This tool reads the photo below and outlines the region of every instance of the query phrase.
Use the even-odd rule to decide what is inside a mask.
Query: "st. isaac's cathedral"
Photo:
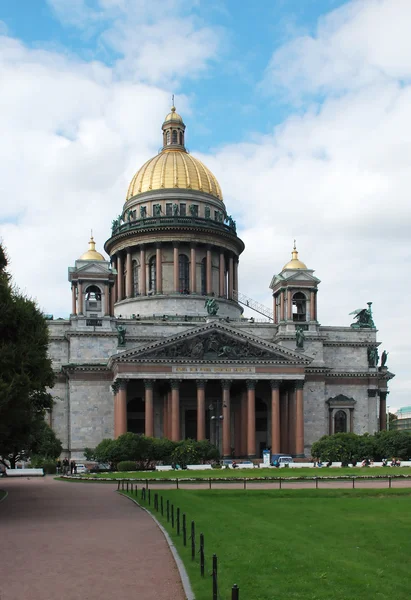
[[[377,333],[372,317],[371,303],[353,317],[352,326],[330,327],[320,325],[317,310],[318,277],[299,257],[295,244],[289,261],[267,283],[272,290],[273,308],[264,308],[240,293],[238,266],[244,244],[237,234],[235,221],[228,215],[219,183],[207,167],[189,153],[185,146],[185,124],[173,105],[162,126],[162,150],[139,169],[131,181],[121,213],[112,223],[112,232],[104,247],[109,260],[97,251],[92,237],[88,249],[68,271],[72,295],[71,317],[66,320],[50,320],[50,353],[58,379],[54,388],[55,403],[49,421],[63,444],[65,455],[82,459],[84,447],[94,447],[104,438],[114,438],[128,431],[175,440],[207,438],[218,445],[224,457],[260,458],[263,449],[309,458],[312,443],[323,435],[338,432],[370,433],[386,427],[387,383],[394,376],[386,369],[384,356],[379,367]],[[256,309],[255,317],[243,318],[243,305]]]

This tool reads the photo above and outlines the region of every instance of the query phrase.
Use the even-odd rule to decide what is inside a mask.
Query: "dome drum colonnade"
[[[254,379],[236,381],[228,379],[221,379],[220,401],[217,410],[217,414],[212,417],[216,426],[214,436],[209,430],[209,436],[219,447],[220,443],[219,423],[221,422],[221,448],[223,457],[244,456],[251,458],[259,455],[256,445],[256,389],[267,398],[267,435],[271,440],[271,453],[288,452],[296,457],[304,455],[304,413],[303,392],[304,380],[300,379],[288,381],[275,380],[261,381]],[[155,411],[154,390],[157,386],[163,408],[161,436],[176,441],[182,440],[182,431],[181,392],[185,384],[192,384],[195,380],[196,390],[196,439],[200,441],[206,439],[207,420],[206,395],[207,379],[201,379],[184,381],[177,379],[171,380],[165,385],[160,381],[152,379],[144,379],[144,435],[154,436],[154,417]],[[130,382],[125,379],[117,379],[113,385],[115,398],[114,403],[115,438],[127,432],[127,389]],[[235,393],[230,393],[235,385]]]

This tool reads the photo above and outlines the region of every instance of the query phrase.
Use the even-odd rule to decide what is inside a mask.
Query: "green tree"
[[[200,464],[200,458],[197,447],[197,444],[194,440],[188,439],[182,441],[178,443],[174,450],[172,454],[172,459],[174,463],[178,464],[183,467],[189,464]]]
[[[357,462],[366,458],[372,458],[374,454],[374,441],[373,436],[368,435],[362,436],[352,433],[338,433],[328,436],[324,436],[314,443],[311,450],[313,456],[324,461],[334,461],[341,462],[343,466],[353,462]]]
[[[375,458],[380,459],[387,458],[387,459],[395,457],[404,460],[411,458],[411,432],[405,431],[389,430],[391,431],[381,431],[375,434],[375,445],[376,447]]]
[[[0,457],[9,459],[13,468],[16,458],[28,452],[39,423],[39,417],[44,418],[46,411],[52,408],[53,400],[48,390],[55,384],[51,361],[48,357],[48,329],[46,321],[35,303],[18,292],[12,285],[7,269],[7,259],[2,246],[0,244]]]

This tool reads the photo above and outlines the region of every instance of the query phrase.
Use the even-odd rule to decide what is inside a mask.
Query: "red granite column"
[[[179,242],[174,242],[173,245],[173,282],[174,292],[179,294]]]
[[[71,313],[74,317],[77,313],[76,306],[76,297],[77,287],[73,282],[72,287],[72,313]]]
[[[114,401],[115,406],[114,409],[115,422],[114,425],[114,435],[115,439],[121,435],[127,432],[127,381],[122,380],[118,383],[117,392]]]
[[[123,286],[124,278],[124,269],[123,258],[121,254],[122,253],[118,253],[117,258],[117,300],[118,302],[122,300],[123,300],[124,294]]]
[[[222,403],[223,409],[222,413],[223,417],[223,458],[231,458],[231,416],[230,393],[231,381],[227,380],[222,380]]]
[[[156,293],[158,294],[162,294],[162,256],[161,243],[156,244]]]
[[[241,405],[237,404],[234,408],[234,453],[235,457],[239,457],[241,454],[241,433],[242,435],[241,426]]]
[[[280,322],[284,321],[284,313],[285,301],[284,303],[285,296],[285,292],[286,291],[282,290],[280,292]]]
[[[191,244],[190,251],[190,292],[195,294],[197,290],[196,279],[197,270],[196,269],[197,260],[196,253],[196,246],[195,244]]]
[[[168,406],[167,397],[168,399],[167,393],[163,395],[163,435],[164,439],[169,437],[168,430]]]
[[[233,294],[234,274],[234,262],[233,257],[234,256],[230,255],[229,260],[228,282],[228,299],[233,299]]]
[[[288,451],[291,455],[295,455],[296,431],[296,394],[294,388],[288,392]]]
[[[273,380],[271,382],[271,453],[280,453],[280,449],[281,445],[280,440],[280,388],[279,390],[280,382]]]
[[[380,409],[379,420],[379,426],[381,431],[387,429],[387,410],[386,401],[387,393],[389,393],[385,390],[380,390],[379,394],[380,396],[379,411]]]
[[[281,452],[289,452],[288,433],[288,391],[284,391],[280,398],[280,428]]]
[[[292,301],[291,290],[288,290],[287,293],[287,318],[288,320],[292,320],[293,317],[292,312]]]
[[[78,313],[79,315],[83,315],[84,296],[83,293],[83,284],[80,280],[78,283]]]
[[[220,252],[219,271],[219,296],[224,298],[225,294],[225,257],[223,252]]]
[[[153,380],[144,380],[145,390],[145,435],[149,437],[154,437],[154,415],[153,392]]]
[[[296,384],[296,434],[295,453],[297,457],[304,457],[304,412],[303,391],[304,381],[297,381]]]
[[[247,447],[247,454],[249,458],[253,458],[256,456],[255,435],[255,390],[256,380],[247,380]]]
[[[310,295],[310,320],[312,321],[316,321],[316,305],[315,307],[316,301],[316,296],[315,291],[311,290]]]
[[[144,296],[146,295],[146,266],[145,247],[141,245],[140,250],[140,279],[139,286],[141,295]]]
[[[240,452],[241,456],[247,456],[247,390],[243,390],[241,397],[241,447]]]
[[[204,440],[206,436],[205,419],[205,390],[206,380],[197,380],[197,440],[199,441]]]
[[[131,249],[129,248],[127,249],[126,264],[126,298],[131,298],[133,294],[133,290],[132,265],[132,258]]]
[[[171,441],[180,441],[180,407],[179,388],[180,382],[177,380],[172,380],[171,383]]]
[[[212,258],[211,247],[209,246],[207,247],[206,260],[206,289],[207,295],[211,295],[212,291]]]

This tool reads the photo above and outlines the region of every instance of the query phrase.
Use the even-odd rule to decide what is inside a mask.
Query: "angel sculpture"
[[[372,312],[371,308],[372,302],[367,302],[368,308],[364,309],[358,309],[348,314],[355,315],[356,322],[351,324],[351,328],[375,328],[375,324],[372,317]]]

